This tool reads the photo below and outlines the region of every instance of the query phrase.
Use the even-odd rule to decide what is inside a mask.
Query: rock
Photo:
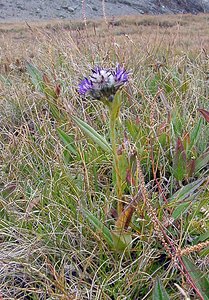
[[[0,0],[0,10],[1,12],[0,16],[1,20],[13,21],[29,19],[30,20],[37,20],[41,18],[48,19],[58,18],[83,19],[83,8],[85,9],[86,17],[90,19],[103,16],[103,9],[102,0],[90,0],[86,1],[76,0],[64,0],[60,1],[50,0],[32,0],[28,1],[22,0]],[[195,14],[200,12],[205,13],[209,12],[209,0],[104,0],[105,10],[106,17],[129,15],[137,15],[148,14],[152,15],[156,14],[191,13]],[[57,3],[61,3],[58,6]]]
[[[60,13],[61,14],[57,14],[57,17],[63,19],[65,18],[65,15],[64,15]]]
[[[66,10],[68,9],[68,6],[67,5],[63,5],[60,7]]]
[[[71,7],[68,7],[68,11],[70,12],[74,12],[75,9]]]
[[[17,8],[21,10],[25,10],[25,8],[21,5],[17,5]]]
[[[61,7],[69,12],[74,12],[75,9],[72,7],[64,5],[61,6]]]

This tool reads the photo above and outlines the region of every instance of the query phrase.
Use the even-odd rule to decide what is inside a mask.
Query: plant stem
[[[116,134],[116,123],[118,116],[120,108],[120,103],[118,98],[119,97],[115,98],[111,106],[109,106],[110,120],[110,138],[112,146],[113,156],[113,164],[115,172],[116,180],[116,191],[118,200],[117,205],[117,210],[118,216],[122,213],[123,209],[122,196],[122,180],[120,172],[119,163],[119,157],[117,153]]]

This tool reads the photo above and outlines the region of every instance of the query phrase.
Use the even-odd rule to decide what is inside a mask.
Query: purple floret
[[[89,78],[85,78],[80,82],[78,92],[82,95],[89,95],[94,98],[96,99],[100,99],[107,98],[112,99],[119,88],[127,82],[129,73],[122,67],[118,64],[115,68],[108,69],[99,67],[98,66],[93,69],[92,70],[92,74]]]
[[[87,78],[84,79],[80,82],[78,92],[79,90],[79,94],[84,95],[93,88],[93,84],[92,81]]]
[[[118,64],[115,69],[115,79],[119,84],[123,84],[128,81],[128,72],[126,72],[126,71],[123,67],[121,68],[119,64]]]
[[[102,68],[101,68],[97,66],[98,67],[96,67],[93,69],[92,70],[93,73],[96,74],[100,74]]]

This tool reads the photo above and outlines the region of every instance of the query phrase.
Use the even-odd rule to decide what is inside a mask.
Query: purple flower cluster
[[[80,95],[90,96],[96,99],[99,99],[108,98],[111,102],[113,98],[118,89],[128,81],[128,77],[129,73],[122,67],[118,64],[115,68],[111,69],[107,69],[99,67],[92,69],[92,74],[89,78],[85,78],[80,82],[78,91]]]

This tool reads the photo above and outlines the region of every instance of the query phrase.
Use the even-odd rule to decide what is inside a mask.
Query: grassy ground
[[[59,22],[20,24],[0,24],[0,72],[0,240],[1,244],[0,263],[0,299],[121,299],[192,299],[208,299],[208,256],[209,250],[208,233],[209,201],[208,178],[209,146],[208,113],[209,107],[208,95],[209,61],[208,15],[185,16],[132,17],[83,23]],[[117,143],[123,194],[122,199],[118,199],[116,178],[112,155],[94,141],[72,117],[77,116],[88,124],[110,143],[108,111],[100,101],[88,99],[82,100],[76,91],[80,78],[89,74],[91,68],[96,65],[107,67],[115,65],[118,61],[132,72],[128,85],[122,91],[123,103],[120,113],[120,121],[117,125]],[[121,227],[122,247],[114,243],[118,220],[125,221]],[[116,210],[118,201],[123,201],[124,215],[118,217]]]

